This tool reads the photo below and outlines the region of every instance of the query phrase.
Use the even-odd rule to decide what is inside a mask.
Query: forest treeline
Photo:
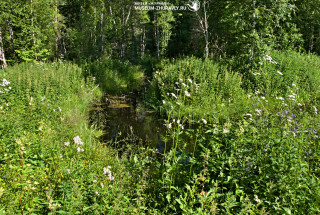
[[[146,56],[154,57],[159,59],[190,55],[213,58],[218,57],[230,59],[234,58],[236,63],[249,65],[257,62],[271,50],[295,49],[309,53],[320,54],[320,0],[304,0],[237,0],[233,1],[219,0],[200,0],[200,9],[196,12],[188,10],[137,10],[135,6],[137,1],[129,0],[8,0],[1,0],[0,5],[0,58],[2,67],[22,61],[35,61],[53,60],[61,58],[70,60],[93,59],[98,59],[105,56],[128,60],[134,62]],[[185,6],[191,1],[183,0],[168,1],[175,6]],[[151,2],[142,0],[138,2]]]

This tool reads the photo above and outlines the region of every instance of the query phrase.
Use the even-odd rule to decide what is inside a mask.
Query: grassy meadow
[[[320,214],[320,151],[319,147],[320,58],[314,55],[274,51],[251,70],[243,73],[235,71],[226,63],[192,57],[160,61],[150,67],[148,61],[135,65],[107,58],[103,60],[79,66],[68,62],[40,63],[21,63],[0,71],[0,214]],[[162,139],[166,146],[163,152],[147,146],[134,146],[134,137],[125,139],[125,150],[120,153],[108,142],[102,142],[99,138],[104,133],[89,122],[89,108],[105,94],[126,95],[134,91],[142,98],[149,109],[157,110],[168,130]]]

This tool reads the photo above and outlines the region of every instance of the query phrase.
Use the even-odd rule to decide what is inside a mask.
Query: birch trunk
[[[101,27],[101,54],[103,54],[104,50],[104,31],[103,26],[104,28],[103,24],[104,16],[104,7],[105,9],[104,2],[102,6],[100,21]]]
[[[6,62],[4,50],[2,40],[2,30],[0,26],[0,61],[2,62],[1,64],[1,68],[4,69],[7,67],[7,63]]]
[[[10,16],[9,16],[7,20],[7,23],[9,31],[9,35],[11,43],[11,48],[14,55],[15,55],[14,41],[13,38],[13,30],[12,28]]]

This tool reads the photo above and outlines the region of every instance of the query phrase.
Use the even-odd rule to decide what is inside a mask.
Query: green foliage
[[[197,119],[201,119],[205,116],[209,118],[214,115],[224,118],[233,115],[239,111],[237,107],[246,100],[244,95],[244,91],[241,87],[242,80],[239,74],[233,73],[226,68],[208,59],[204,61],[194,57],[190,57],[181,60],[163,61],[162,64],[163,65],[159,72],[156,72],[152,85],[153,86],[157,85],[160,92],[160,96],[159,100],[163,100],[164,104],[162,106],[166,112],[173,112],[173,116],[184,115],[188,116],[190,114]],[[148,91],[151,93],[154,91]]]
[[[143,86],[144,82],[144,73],[142,69],[138,66],[133,65],[128,62],[122,62],[118,60],[113,60],[109,58],[105,58],[100,62],[94,62],[87,65],[86,71],[86,75],[94,76],[97,82],[103,91],[112,94],[120,94],[127,93],[135,91],[136,92],[141,90]]]

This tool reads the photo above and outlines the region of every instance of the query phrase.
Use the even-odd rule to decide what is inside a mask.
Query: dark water
[[[140,139],[145,144],[151,147],[155,147],[160,151],[164,151],[164,144],[160,137],[165,134],[164,120],[159,118],[156,112],[148,110],[144,106],[143,102],[133,97],[131,98],[125,96],[119,97],[106,96],[102,99],[101,103],[97,103],[91,108],[90,113],[91,124],[96,125],[98,129],[104,131],[104,135],[101,137],[101,141],[105,142],[116,141],[130,137],[135,137]]]

